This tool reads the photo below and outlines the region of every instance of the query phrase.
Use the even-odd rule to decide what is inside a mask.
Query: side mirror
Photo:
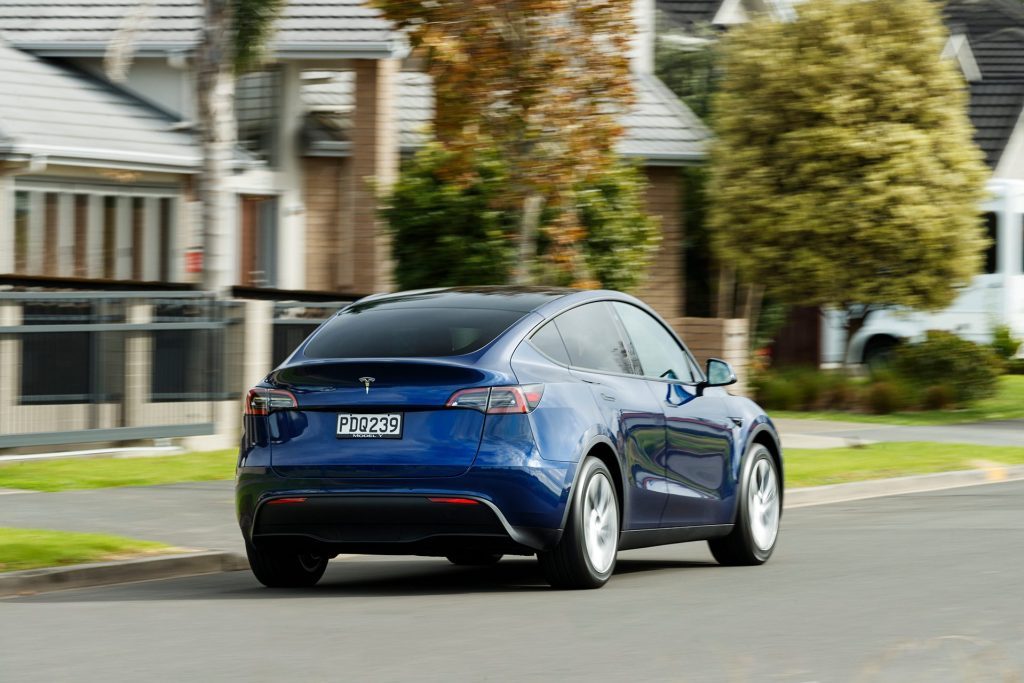
[[[706,374],[707,380],[697,385],[697,395],[703,395],[703,390],[708,387],[728,386],[737,382],[737,377],[729,364],[723,360],[712,358],[707,361],[706,368]]]

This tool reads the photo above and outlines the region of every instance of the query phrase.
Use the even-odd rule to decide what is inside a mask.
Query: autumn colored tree
[[[577,188],[614,170],[618,161],[613,149],[621,133],[620,117],[633,100],[628,53],[633,27],[629,0],[509,0],[498,3],[480,0],[437,0],[429,3],[398,0],[374,0],[388,18],[407,31],[416,54],[422,58],[434,84],[436,114],[433,133],[444,148],[453,153],[441,171],[447,182],[465,186],[475,182],[478,150],[494,150],[506,165],[507,177],[492,197],[492,209],[516,213],[523,266],[515,275],[519,282],[530,278],[526,263],[536,257],[539,242],[549,245],[543,259],[578,285],[596,283],[578,244],[586,236],[577,211]]]
[[[947,36],[936,4],[928,0],[811,0],[799,6],[799,19],[785,24],[761,18],[731,30],[722,40],[722,80],[712,103],[717,141],[712,151],[709,216],[715,248],[723,262],[734,264],[741,279],[763,288],[772,297],[787,304],[838,307],[846,312],[851,336],[873,309],[890,305],[934,310],[951,303],[957,288],[977,273],[985,243],[978,212],[987,174],[967,117],[965,84],[952,63],[939,58]]]

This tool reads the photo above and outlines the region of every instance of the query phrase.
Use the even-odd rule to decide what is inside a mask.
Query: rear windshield
[[[304,356],[311,358],[365,358],[454,356],[474,352],[486,345],[526,314],[520,311],[455,308],[374,308],[343,312],[332,319],[314,335],[304,350]]]

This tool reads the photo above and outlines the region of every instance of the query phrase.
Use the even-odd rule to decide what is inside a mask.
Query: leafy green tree
[[[768,295],[787,304],[837,307],[848,312],[848,332],[854,332],[873,309],[889,306],[935,309],[950,304],[957,288],[977,272],[985,245],[978,209],[987,176],[967,118],[965,85],[951,62],[939,59],[946,37],[937,5],[929,0],[811,0],[800,5],[798,20],[783,24],[761,18],[732,30],[722,41],[722,79],[712,104],[717,141],[712,151],[709,218],[718,255],[735,266],[742,280],[762,286]]]
[[[518,255],[521,218],[515,206],[502,205],[498,200],[506,190],[509,179],[509,164],[496,149],[477,149],[468,182],[452,183],[446,173],[457,153],[435,142],[418,152],[404,167],[382,213],[392,228],[397,282],[403,288],[504,283],[514,278]],[[580,242],[581,257],[597,283],[605,287],[627,290],[638,284],[645,265],[659,238],[657,223],[644,213],[644,179],[636,168],[622,161],[572,188],[574,209],[583,233]],[[534,273],[534,280],[560,285],[573,284],[572,273],[558,269],[552,273]],[[534,269],[544,268],[545,256],[554,246],[543,230],[536,248],[541,259],[532,265]],[[558,222],[558,208],[548,205],[537,217],[542,227]]]

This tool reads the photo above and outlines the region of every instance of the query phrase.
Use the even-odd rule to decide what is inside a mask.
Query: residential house
[[[23,0],[0,9],[0,290],[30,288],[48,291],[0,291],[0,449],[164,437],[204,439],[200,447],[228,447],[238,438],[238,394],[267,373],[333,306],[310,304],[313,299],[344,300],[393,286],[387,230],[380,220],[378,190],[394,180],[402,158],[420,147],[434,108],[430,79],[412,70],[404,37],[362,0],[291,0],[286,2],[268,53],[274,58],[265,69],[237,80],[238,145],[230,186],[238,199],[221,217],[233,248],[204,256],[195,181],[202,160],[196,134],[195,72],[192,57],[202,24],[200,0],[158,0],[127,4],[118,0]],[[683,308],[683,234],[679,167],[703,161],[708,131],[652,74],[653,0],[635,0],[637,27],[633,50],[637,103],[625,118],[620,153],[641,163],[649,182],[648,210],[660,218],[663,240],[642,295],[669,318],[679,317]],[[200,288],[203,260],[221,259],[213,271],[229,273],[218,290],[232,289],[231,302],[166,288]],[[117,83],[108,74],[108,56],[131,53]],[[99,288],[121,288],[131,293],[96,293]]]
[[[11,64],[33,64],[64,84],[35,93],[41,108],[54,110],[33,129],[38,153],[0,175],[0,255],[0,274],[196,283],[201,245],[192,181],[198,159],[192,137],[196,113],[191,53],[197,44],[201,22],[201,0],[155,0],[130,8],[114,0],[68,0],[59,4],[27,0],[0,13],[0,36],[8,43],[0,71],[8,71]],[[377,187],[386,187],[395,176],[402,156],[417,149],[432,111],[431,83],[425,75],[410,71],[405,38],[362,0],[287,1],[270,47],[273,63],[261,72],[242,76],[237,83],[239,154],[231,184],[239,200],[224,222],[232,231],[233,252],[212,257],[228,259],[229,286],[301,292],[311,290],[352,296],[391,288],[392,282],[387,232],[378,215]],[[708,134],[703,125],[649,71],[654,4],[638,0],[635,66],[638,102],[626,119],[621,152],[643,164],[649,181],[649,211],[661,218],[664,242],[647,280],[645,295],[667,316],[682,314],[682,238],[679,166],[702,161]],[[135,183],[155,183],[138,164],[114,175],[100,166],[78,166],[73,173],[57,163],[66,143],[60,132],[76,118],[76,109],[59,104],[73,84],[128,101],[154,123],[151,136],[182,140],[178,147],[189,162],[179,181],[165,186],[169,200],[166,210],[154,204],[120,202],[111,220],[122,229],[105,232],[98,208],[77,218],[74,210],[89,192],[104,207]],[[114,40],[129,40],[134,56],[122,82],[112,85],[103,63]],[[65,226],[59,249],[82,254],[91,267],[78,267],[74,260],[39,257],[49,224]],[[121,123],[108,118],[88,145],[101,158]],[[95,237],[84,245],[74,237],[81,232]],[[174,217],[163,227],[161,210]],[[7,96],[7,110],[21,107]],[[116,262],[116,267],[102,268],[99,263]]]

